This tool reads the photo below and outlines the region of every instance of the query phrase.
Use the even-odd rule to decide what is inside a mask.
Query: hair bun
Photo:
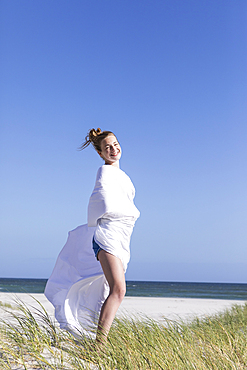
[[[94,141],[94,138],[98,136],[102,132],[100,128],[97,128],[97,129],[98,130],[92,129],[89,131],[88,136],[90,141]]]
[[[98,127],[96,131],[93,127],[93,129],[89,130],[84,142],[79,148],[79,150],[82,150],[91,144],[92,144],[96,151],[101,151],[101,141],[106,137],[109,135],[113,135],[116,136],[110,131],[101,131],[100,127],[99,129]]]

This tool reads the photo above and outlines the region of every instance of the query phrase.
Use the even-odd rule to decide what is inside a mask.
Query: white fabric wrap
[[[88,210],[88,226],[95,226],[94,239],[97,244],[103,249],[119,258],[122,261],[124,270],[126,271],[130,256],[129,244],[134,225],[136,220],[140,214],[133,201],[135,194],[135,189],[129,177],[120,169],[110,165],[104,165],[99,168],[96,178],[96,181],[94,189],[89,201]]]
[[[125,271],[129,260],[129,241],[135,221],[139,216],[139,212],[133,202],[135,192],[133,184],[127,175],[119,169],[109,165],[104,165],[98,170],[95,187],[89,201],[88,214],[88,224],[80,226],[70,232],[66,243],[58,257],[53,271],[47,283],[45,290],[45,295],[55,308],[55,316],[61,328],[66,329],[77,335],[83,334],[95,337],[99,313],[103,304],[109,293],[109,287],[102,270],[100,263],[96,259],[92,247],[92,241],[93,237],[102,248],[121,259]]]

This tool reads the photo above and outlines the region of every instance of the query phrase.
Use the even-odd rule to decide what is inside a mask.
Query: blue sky
[[[86,222],[87,203],[94,185],[97,169],[103,163],[91,147],[82,152],[76,151],[91,127],[115,131],[123,150],[121,168],[131,177],[136,188],[136,204],[141,213],[133,234],[131,245],[132,258],[126,275],[129,280],[229,282],[247,282],[247,195],[246,150],[247,128],[247,2],[238,0],[161,0],[100,0],[85,1],[81,0],[2,0],[0,4],[1,90],[1,121],[0,136],[1,175],[0,192],[1,196],[0,277],[37,277],[46,278],[50,275],[58,254],[65,243],[68,231]]]

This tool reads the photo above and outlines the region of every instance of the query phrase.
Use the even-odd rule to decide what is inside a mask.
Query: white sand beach
[[[195,317],[201,317],[216,314],[230,308],[234,305],[244,305],[245,301],[205,299],[191,299],[169,298],[134,297],[125,297],[117,314],[118,318],[122,315],[133,318],[142,319],[142,317],[149,318],[165,322],[166,320],[170,320],[178,322],[181,320],[185,321],[189,321]],[[54,309],[52,305],[43,294],[9,293],[0,293],[0,318],[8,321],[12,321],[11,316],[9,316],[5,309],[5,304],[11,304],[13,307],[18,301],[26,305],[31,311],[35,311],[35,308],[41,308],[38,302],[45,308],[50,317],[54,319]],[[27,358],[25,368],[21,361],[11,361],[11,370],[22,370],[26,369],[31,370],[41,370],[42,367],[37,366],[36,362],[31,359]],[[45,361],[54,361],[54,359],[49,351],[41,354],[45,356]],[[91,363],[87,363],[87,368],[94,370],[98,370],[98,366],[90,362]],[[67,363],[68,367],[65,368],[70,369],[69,363]]]
[[[137,316],[135,317],[145,316],[157,320],[172,320],[179,321],[180,319],[185,321],[193,319],[195,317],[209,316],[223,311],[235,305],[244,305],[245,301],[214,299],[201,299],[179,298],[134,297],[125,297],[118,311],[117,316],[125,315],[130,317]],[[9,303],[13,305],[15,300],[18,299],[24,303],[30,308],[35,307],[40,308],[39,304],[34,300],[36,299],[43,305],[47,312],[52,317],[54,317],[54,309],[52,305],[43,294],[10,293],[0,293],[0,301],[3,303]],[[3,317],[3,312],[0,316]]]

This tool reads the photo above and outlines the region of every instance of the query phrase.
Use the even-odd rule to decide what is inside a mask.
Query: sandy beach
[[[150,318],[165,323],[167,319],[178,322],[181,320],[188,322],[194,318],[213,315],[230,308],[234,305],[245,305],[244,301],[208,299],[192,299],[170,298],[133,297],[125,297],[117,314],[118,318],[122,316],[140,319],[145,318]],[[50,317],[54,319],[54,309],[52,305],[43,294],[9,293],[0,293],[0,318],[12,322],[13,317],[8,314],[5,309],[7,304],[11,304],[13,308],[17,301],[24,304],[33,312],[36,308],[41,309],[40,304],[44,307]],[[31,370],[41,370],[43,366],[37,366],[41,355],[42,363],[56,363],[60,357],[55,354],[61,353],[53,347],[41,347],[41,354],[30,356],[30,352],[25,354],[25,366],[18,354],[14,361],[13,355],[10,355],[10,366],[11,370],[22,370],[26,369]],[[71,369],[70,358],[63,350],[63,369]],[[87,369],[94,370],[100,369],[93,361],[82,359]],[[79,354],[76,354],[76,359]],[[17,324],[15,320],[14,325]]]
[[[118,311],[117,316],[121,316],[123,315],[131,317],[136,316],[136,317],[145,316],[157,320],[186,320],[184,321],[190,320],[197,316],[198,317],[207,316],[215,314],[229,308],[234,305],[244,305],[245,301],[214,299],[167,298],[145,297],[125,297]],[[44,307],[50,316],[54,318],[54,309],[52,305],[43,294],[10,293],[0,293],[0,301],[3,303],[9,303],[13,305],[15,300],[19,299],[30,308],[35,307],[40,308],[35,299],[39,301]],[[1,315],[3,318],[3,313]]]

